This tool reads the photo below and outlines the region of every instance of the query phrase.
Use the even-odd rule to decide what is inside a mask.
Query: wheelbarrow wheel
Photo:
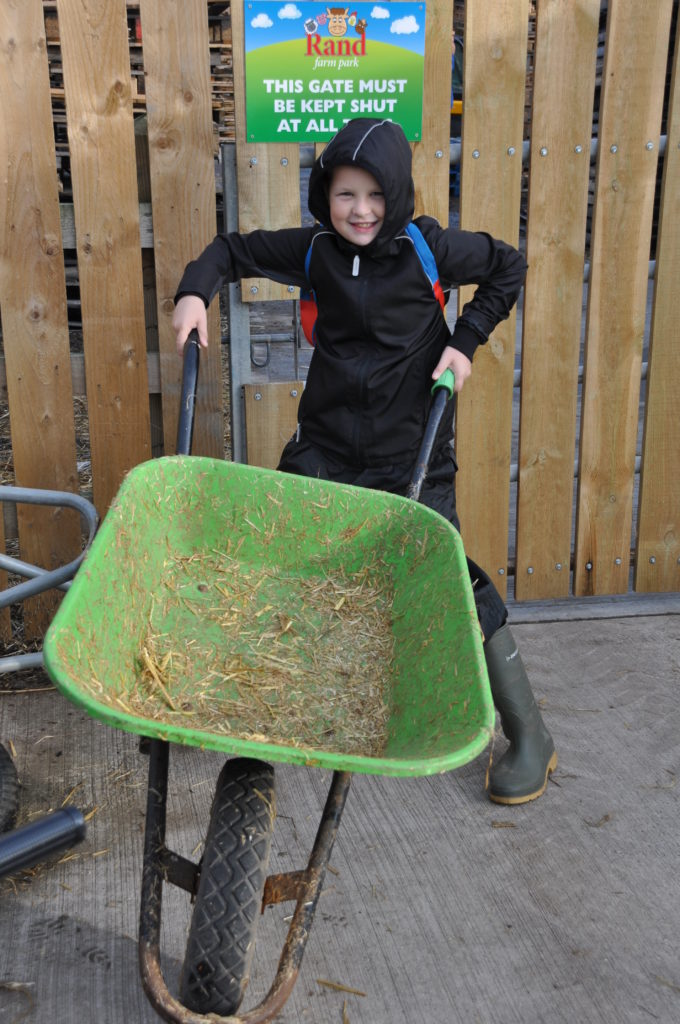
[[[265,762],[246,758],[236,758],[226,762],[218,778],[200,870],[200,877],[190,927],[180,985],[180,998],[186,1008],[204,1014],[212,1013],[227,1016],[238,1010],[247,985],[255,946],[255,933],[267,872],[275,812],[274,768]]]
[[[0,743],[0,833],[9,830],[15,823],[19,799],[19,783],[16,768],[11,756],[4,746]]]

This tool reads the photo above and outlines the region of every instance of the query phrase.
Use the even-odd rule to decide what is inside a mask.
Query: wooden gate
[[[457,421],[458,497],[467,548],[505,590],[510,576],[517,600],[680,590],[680,350],[675,338],[680,317],[680,114],[676,0],[491,0],[487,3],[427,0],[423,140],[413,146],[417,209],[448,223],[455,206],[462,228],[487,231],[525,249],[530,267],[520,307],[477,354],[472,378],[461,395]],[[291,226],[302,221],[300,147],[293,145],[251,145],[245,140],[243,5],[195,0],[8,0],[0,6],[0,164],[0,311],[3,349],[0,376],[5,401],[4,482],[90,493],[103,514],[128,468],[174,446],[180,371],[171,330],[172,298],[183,267],[214,235],[219,218],[240,228]],[[226,409],[244,401],[249,457],[268,462],[294,418],[299,380],[265,380],[251,373],[248,309],[255,303],[296,299],[287,287],[251,280],[232,289],[231,355],[238,387],[229,403],[220,346],[213,343],[202,365],[195,452],[224,457]],[[6,533],[16,532],[22,558],[49,567],[72,557],[80,536],[73,514],[20,507],[16,524],[6,511]],[[450,146],[451,24],[464,40],[463,130],[460,145]],[[220,196],[219,141],[233,140],[238,193]],[[449,196],[449,154],[460,152],[460,199]],[[211,337],[220,337],[218,301],[211,308]],[[264,417],[254,395],[272,395]],[[75,327],[70,313],[75,293],[81,322]]]

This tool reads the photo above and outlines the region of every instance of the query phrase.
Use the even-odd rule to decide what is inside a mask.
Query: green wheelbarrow
[[[295,983],[353,773],[417,777],[455,769],[479,755],[491,740],[495,720],[476,612],[461,537],[449,522],[417,502],[438,424],[453,389],[452,377],[436,390],[409,498],[190,455],[199,350],[194,337],[186,349],[177,454],[138,465],[128,474],[47,634],[44,645],[45,666],[61,693],[99,720],[142,737],[141,747],[150,756],[139,937],[140,972],[147,996],[161,1018],[180,1024],[223,1021],[259,1024],[279,1014]],[[169,850],[165,834],[169,749],[173,742],[231,754],[219,775],[200,864]],[[311,855],[305,869],[268,875],[268,861],[275,818],[274,761],[333,770],[332,779]],[[274,979],[265,998],[248,1012],[239,1010],[247,986],[258,917],[266,906],[291,899],[296,905]],[[159,940],[163,882],[185,888],[194,898],[178,998],[171,994],[161,973]]]

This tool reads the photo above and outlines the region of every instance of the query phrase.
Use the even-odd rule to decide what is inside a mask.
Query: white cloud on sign
[[[370,17],[376,19],[386,19],[390,17],[390,12],[386,9],[382,7],[376,6],[371,11]]]
[[[251,27],[256,28],[269,28],[273,26],[273,23],[269,17],[265,13],[261,13],[251,20]]]
[[[419,25],[414,16],[410,15],[393,22],[390,28],[390,32],[396,34],[413,34],[419,32]]]
[[[286,20],[295,20],[301,18],[302,14],[301,12],[294,3],[286,3],[277,13],[279,19]]]

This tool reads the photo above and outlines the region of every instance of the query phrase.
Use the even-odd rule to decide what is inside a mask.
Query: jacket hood
[[[400,125],[388,120],[360,118],[350,121],[333,137],[315,162],[309,179],[308,207],[315,219],[326,226],[331,227],[327,187],[332,170],[339,166],[356,166],[372,174],[381,186],[385,197],[385,219],[378,235],[365,249],[370,252],[383,247],[413,219],[414,207],[414,186],[411,173],[412,160],[410,146]]]

